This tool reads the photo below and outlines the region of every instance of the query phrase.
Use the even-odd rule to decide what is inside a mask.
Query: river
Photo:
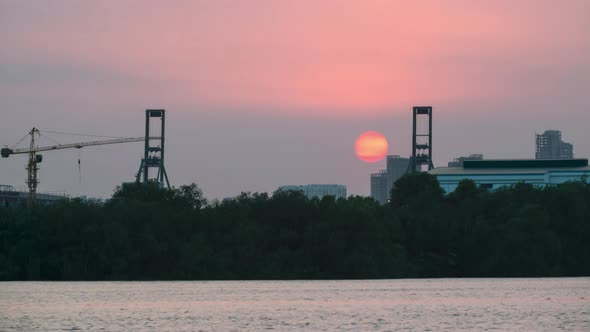
[[[533,279],[429,279],[318,281],[282,281],[94,282],[0,282],[0,331],[267,331],[458,331],[487,330],[510,331],[590,331],[590,278],[537,278]]]

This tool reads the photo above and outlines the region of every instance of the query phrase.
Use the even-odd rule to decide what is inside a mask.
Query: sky
[[[360,161],[354,154],[354,143],[359,134],[371,130],[381,132],[389,142],[389,154],[408,156],[411,152],[412,105],[433,105],[433,153],[435,166],[443,166],[454,157],[479,152],[486,158],[534,158],[534,135],[548,129],[562,130],[564,140],[573,143],[575,157],[590,157],[590,108],[587,101],[590,85],[590,0],[508,0],[488,1],[460,0],[438,1],[340,0],[76,1],[0,0],[0,145],[13,145],[34,126],[43,130],[109,136],[142,137],[145,108],[167,109],[166,168],[173,186],[196,182],[209,198],[231,197],[243,192],[273,192],[279,185],[322,183],[346,184],[349,194],[369,195],[369,174],[385,168],[384,161],[373,164]],[[89,148],[46,152],[39,173],[39,191],[64,193],[108,198],[118,184],[134,180],[143,150],[141,142]],[[0,183],[24,188],[26,156],[16,155],[0,161]],[[46,145],[89,140],[85,137],[47,134]]]

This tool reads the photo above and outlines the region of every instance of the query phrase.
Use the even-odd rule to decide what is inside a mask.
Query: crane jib
[[[63,144],[50,146],[40,147],[36,147],[32,149],[28,148],[15,149],[7,148],[3,148],[0,150],[0,154],[2,158],[7,158],[13,154],[22,154],[34,152],[38,152],[54,150],[75,148],[78,149],[85,147],[103,145],[124,143],[137,142],[145,141],[145,137],[138,137],[134,138],[127,138],[117,139],[98,141],[86,142],[67,144]],[[161,137],[149,137],[149,140],[159,140]]]

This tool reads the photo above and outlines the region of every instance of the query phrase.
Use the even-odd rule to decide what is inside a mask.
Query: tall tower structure
[[[30,208],[36,205],[36,189],[39,182],[37,178],[37,174],[39,169],[38,164],[42,162],[42,155],[37,154],[35,140],[35,135],[39,136],[41,134],[37,128],[33,128],[29,133],[31,140],[30,139],[29,156],[29,160],[27,166],[26,165],[27,175],[26,183],[29,190],[29,194],[27,202],[28,207]]]
[[[432,160],[432,106],[415,106],[413,109],[413,127],[412,150],[412,154],[408,169],[409,172],[422,172],[426,166],[426,170],[430,170],[434,168]]]
[[[153,182],[157,182],[162,186],[166,185],[170,190],[170,185],[166,171],[164,162],[165,150],[165,110],[161,109],[146,109],[145,136],[145,141],[144,156],[141,162],[140,168],[135,181],[144,183]],[[156,146],[151,145],[150,136],[151,125],[150,120],[153,118],[160,118],[160,139]],[[151,177],[150,169],[155,169],[156,171],[155,177]]]

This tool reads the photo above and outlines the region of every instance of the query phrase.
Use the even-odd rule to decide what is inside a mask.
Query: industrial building
[[[325,196],[333,196],[337,199],[342,198],[346,199],[347,195],[347,191],[346,186],[342,185],[334,184],[311,184],[307,185],[294,185],[280,186],[277,191],[299,191],[303,192],[306,197],[311,198],[321,198]]]
[[[409,166],[410,160],[409,158],[403,158],[398,155],[389,155],[386,159],[386,170],[382,170],[377,173],[371,174],[371,197],[382,204],[386,203],[389,197],[394,184],[399,178],[407,172]]]
[[[480,187],[493,190],[504,186],[508,186],[523,182],[537,186],[557,185],[570,181],[578,181],[582,180],[587,181],[590,177],[590,168],[588,165],[588,159],[554,160],[536,160],[525,159],[521,160],[465,160],[462,167],[443,167],[434,169],[428,172],[436,176],[441,186],[447,193],[455,190],[461,180],[468,179],[472,180]]]
[[[573,159],[573,145],[562,141],[561,131],[555,130],[548,130],[541,134],[536,134],[536,144],[535,159],[542,160],[566,160]]]

